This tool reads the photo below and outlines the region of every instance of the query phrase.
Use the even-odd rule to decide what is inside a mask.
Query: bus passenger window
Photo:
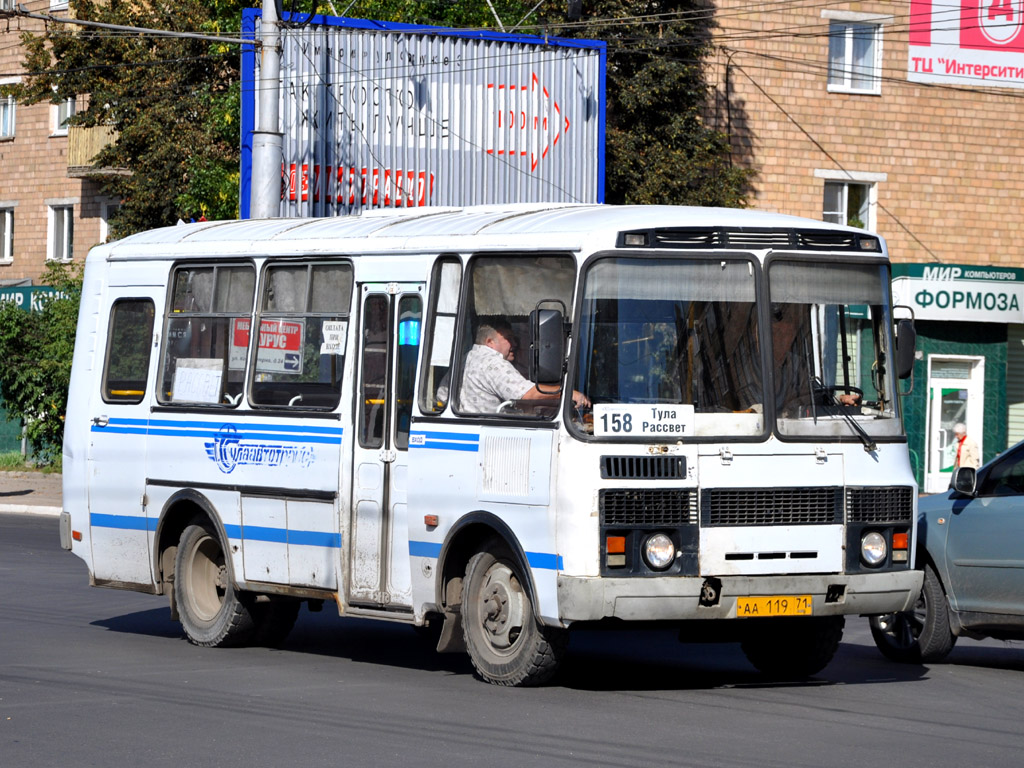
[[[462,272],[461,261],[455,257],[441,257],[435,265],[431,280],[431,313],[428,327],[424,335],[427,346],[420,390],[421,394],[420,407],[424,413],[438,413],[444,410],[449,400],[450,387],[450,376],[454,347],[454,339]]]
[[[257,320],[258,328],[255,359],[251,374],[250,399],[254,406],[333,410],[339,403],[349,320],[352,286],[352,271],[349,263],[289,263],[269,265],[265,271]]]
[[[140,403],[145,395],[151,354],[154,317],[155,312],[153,301],[149,299],[126,299],[117,301],[112,308],[108,336],[107,353],[102,390],[103,401],[110,403]]]
[[[171,301],[167,312],[164,338],[161,383],[158,399],[163,404],[216,405],[231,407],[238,404],[242,391],[256,273],[252,266],[201,266],[180,266],[173,272]]]

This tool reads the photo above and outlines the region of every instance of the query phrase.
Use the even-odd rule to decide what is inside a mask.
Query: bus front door
[[[349,557],[349,601],[355,604],[389,607],[412,608],[407,519],[408,442],[419,344],[423,286],[418,284],[366,284],[360,285],[360,340],[354,448]]]

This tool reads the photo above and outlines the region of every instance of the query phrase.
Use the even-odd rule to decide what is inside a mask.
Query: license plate
[[[790,595],[776,596],[737,597],[737,618],[750,617],[803,616],[812,616],[812,597],[808,595]]]

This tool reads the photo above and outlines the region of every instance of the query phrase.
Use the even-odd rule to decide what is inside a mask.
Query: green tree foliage
[[[86,126],[110,126],[118,132],[118,140],[93,159],[97,167],[124,169],[130,174],[103,177],[104,192],[123,200],[112,227],[116,236],[173,223],[180,217],[231,218],[237,216],[239,139],[238,129],[239,49],[237,45],[113,32],[56,24],[43,35],[23,34],[28,75],[19,95],[24,102],[56,101],[74,95],[79,97],[79,111],[71,123]],[[232,0],[114,0],[70,0],[73,16],[116,25],[238,36],[242,9],[250,3]],[[88,95],[88,107],[81,109],[83,95]]]
[[[707,126],[703,118],[709,98],[704,66],[711,49],[712,6],[700,0],[583,0],[581,23],[562,35],[603,40],[608,44],[607,77],[606,200],[611,203],[716,205],[734,207],[744,206],[751,172],[732,165],[728,136]]]
[[[60,293],[46,300],[41,312],[28,312],[7,301],[0,308],[0,357],[4,362],[0,369],[0,389],[9,420],[24,420],[27,440],[37,461],[47,464],[57,462],[60,458],[77,317],[82,285],[81,266],[50,262],[42,276],[42,281]]]

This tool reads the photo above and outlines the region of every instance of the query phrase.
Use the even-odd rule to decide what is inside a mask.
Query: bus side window
[[[450,377],[462,274],[462,263],[457,257],[441,256],[435,264],[431,280],[430,315],[424,336],[427,346],[420,387],[420,410],[425,413],[440,413],[447,406],[451,389]]]
[[[104,401],[110,403],[139,403],[145,397],[151,352],[155,308],[153,300],[147,299],[123,299],[116,301],[112,307],[108,333],[106,361],[103,375],[102,396]]]
[[[270,264],[265,270],[257,319],[256,350],[250,389],[251,403],[256,406],[333,410],[339,404],[348,330],[352,288],[352,267],[347,262],[329,263]]]
[[[242,391],[255,284],[255,269],[250,265],[224,266],[188,265],[177,267],[172,274],[172,292],[167,311],[159,401],[164,404],[189,404],[237,406]]]

